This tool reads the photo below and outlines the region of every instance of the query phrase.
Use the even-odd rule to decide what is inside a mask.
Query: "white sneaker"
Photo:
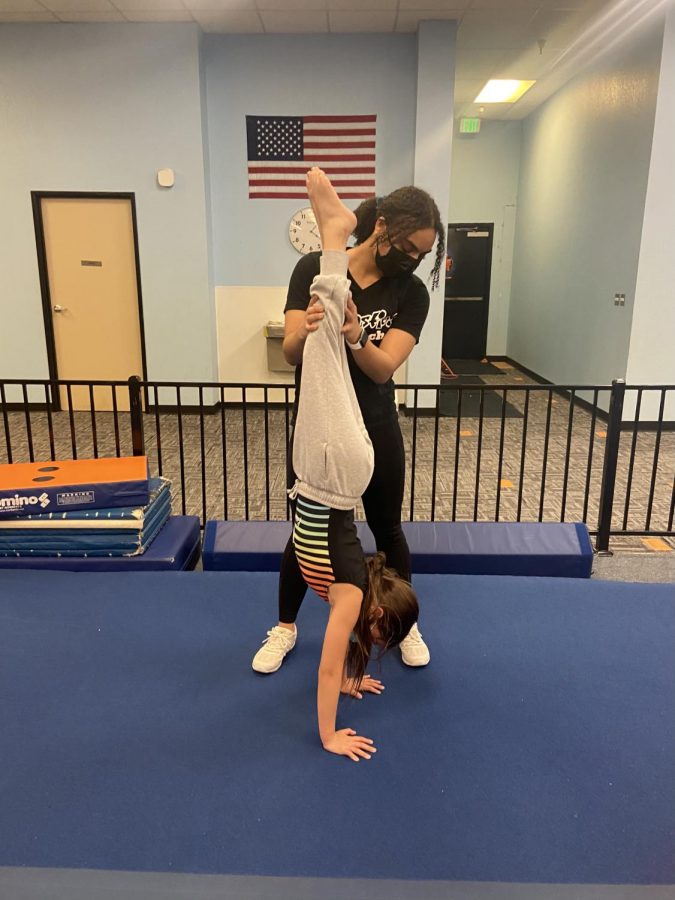
[[[252,667],[257,672],[268,674],[275,672],[279,669],[285,657],[295,646],[297,635],[297,627],[292,631],[281,626],[275,626],[267,633],[268,637],[263,641],[263,645],[253,658]]]
[[[415,667],[427,665],[430,660],[430,652],[419,631],[417,624],[414,624],[409,633],[400,644],[402,660],[406,665]]]

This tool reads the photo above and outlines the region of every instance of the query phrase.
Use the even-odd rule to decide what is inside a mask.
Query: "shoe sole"
[[[402,657],[401,658],[403,663],[409,667],[424,667],[430,663],[430,658],[424,662],[409,662]]]
[[[281,666],[283,662],[283,658],[280,663],[274,668],[270,669],[264,669],[256,668],[256,666],[252,664],[252,669],[260,674],[272,674],[277,671],[278,671]]]

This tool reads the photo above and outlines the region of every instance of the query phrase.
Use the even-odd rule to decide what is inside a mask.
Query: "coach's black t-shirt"
[[[353,300],[357,308],[360,322],[369,335],[369,339],[378,346],[390,328],[396,328],[411,334],[417,343],[429,309],[429,294],[423,282],[415,274],[392,278],[384,277],[364,290],[360,288],[348,271]],[[359,368],[353,358],[353,354],[348,349],[347,354],[354,386],[365,424],[374,424],[395,415],[394,384],[392,379],[382,385],[375,383]],[[314,252],[306,255],[298,262],[291,276],[284,313],[290,310],[306,310],[310,300],[310,286],[320,270],[320,252]],[[300,385],[301,366],[297,366],[295,375],[296,403]]]

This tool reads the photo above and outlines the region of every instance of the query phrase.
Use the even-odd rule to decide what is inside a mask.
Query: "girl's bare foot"
[[[316,218],[321,238],[322,251],[333,250],[344,251],[349,237],[356,226],[357,222],[355,214],[342,203],[328,177],[321,169],[315,167],[308,171],[306,182],[309,199]]]

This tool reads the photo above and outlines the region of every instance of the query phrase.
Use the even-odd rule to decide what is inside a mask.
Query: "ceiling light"
[[[490,79],[473,102],[478,103],[515,103],[525,92],[531,88],[535,81],[517,80],[510,80]]]

